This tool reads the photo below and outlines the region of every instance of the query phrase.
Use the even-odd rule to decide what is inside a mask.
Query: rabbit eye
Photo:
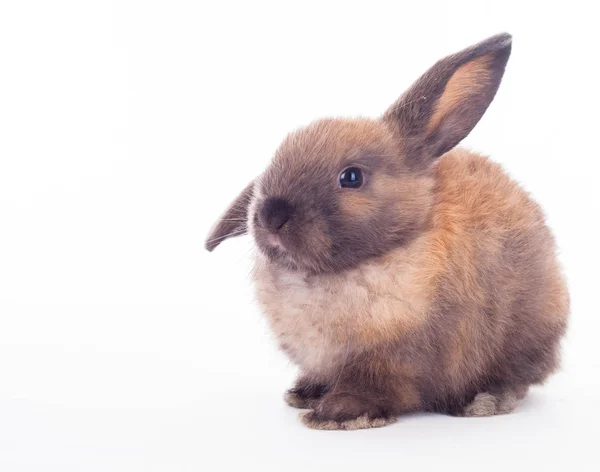
[[[339,183],[342,188],[358,188],[362,185],[363,181],[363,177],[362,170],[355,167],[351,167],[346,169],[340,174],[339,179]]]

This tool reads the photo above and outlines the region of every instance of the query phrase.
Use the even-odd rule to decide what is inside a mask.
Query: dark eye
[[[363,177],[362,170],[355,167],[351,167],[346,169],[340,174],[339,179],[340,186],[343,188],[358,188],[362,185],[363,181]]]

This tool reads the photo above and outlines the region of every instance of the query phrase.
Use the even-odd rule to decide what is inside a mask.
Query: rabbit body
[[[559,340],[565,330],[569,304],[568,292],[555,257],[554,243],[539,207],[499,166],[485,158],[457,148],[440,158],[433,170],[433,195],[428,228],[409,244],[340,274],[311,274],[289,270],[273,264],[259,254],[256,263],[255,280],[257,297],[282,348],[302,370],[301,385],[319,385],[333,394],[346,383],[345,375],[371,377],[369,385],[386,396],[388,414],[423,409],[465,415],[477,395],[492,392],[522,396],[530,384],[542,382],[557,366]],[[497,413],[498,399],[494,398],[490,407],[483,414]]]

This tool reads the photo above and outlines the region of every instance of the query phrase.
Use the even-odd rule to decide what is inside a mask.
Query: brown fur
[[[464,101],[477,90],[484,87],[488,79],[487,73],[489,69],[490,56],[483,56],[465,64],[458,68],[448,82],[435,108],[435,110],[428,124],[428,130],[433,131],[439,126],[444,118],[454,110],[457,105]]]
[[[437,411],[459,416],[479,416],[512,412],[531,384],[541,383],[557,367],[559,342],[565,330],[569,306],[568,293],[556,259],[554,241],[538,205],[493,161],[461,149],[448,150],[467,134],[483,114],[497,90],[510,50],[509,36],[497,36],[437,63],[379,120],[323,120],[290,135],[280,147],[270,167],[249,186],[209,238],[208,249],[227,237],[227,218],[245,208],[248,227],[259,247],[254,275],[257,297],[281,346],[303,372],[295,387],[286,393],[286,401],[293,407],[312,409],[301,418],[306,425],[320,429],[351,429],[384,426],[401,413],[418,410]],[[340,188],[335,182],[341,171],[350,166],[363,169],[364,183],[359,189]],[[285,211],[282,225],[271,227],[266,223],[272,211]]]

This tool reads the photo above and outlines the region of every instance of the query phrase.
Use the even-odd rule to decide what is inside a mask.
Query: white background
[[[52,1],[4,0],[0,5],[0,471],[120,471],[263,470],[416,469],[434,467],[480,470],[564,469],[583,459],[585,471],[596,468],[600,418],[599,216],[600,210],[598,27],[593,2],[422,1],[354,2]],[[264,168],[285,133],[320,116],[377,116],[435,60],[503,30],[514,34],[513,54],[495,102],[464,144],[497,160],[542,203],[557,238],[572,295],[572,320],[564,348],[564,370],[543,388],[535,389],[515,415],[469,420],[422,414],[405,417],[392,427],[358,432],[322,432],[305,429],[280,397],[294,379],[294,369],[277,349],[254,303],[248,276],[252,243],[248,237],[228,241],[211,254],[203,251],[203,240],[215,219],[250,179]]]

